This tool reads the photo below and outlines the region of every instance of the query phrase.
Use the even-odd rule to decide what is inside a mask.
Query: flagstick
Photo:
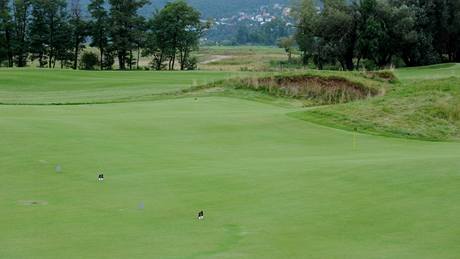
[[[353,139],[353,150],[356,150],[356,144],[357,132],[357,128],[354,128]]]

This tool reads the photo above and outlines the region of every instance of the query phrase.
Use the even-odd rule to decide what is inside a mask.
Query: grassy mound
[[[330,104],[343,103],[377,95],[379,93],[378,89],[370,88],[358,83],[355,83],[346,79],[338,77],[326,77],[303,75],[283,76],[266,77],[254,79],[249,79],[241,80],[237,86],[239,88],[247,88],[266,92],[273,95],[290,97],[295,98],[301,98],[314,100],[320,104]]]
[[[378,80],[369,78],[365,75],[360,73],[350,73],[327,71],[322,72],[314,71],[310,71],[306,73],[286,74],[277,74],[268,76],[236,78],[220,81],[196,88],[188,90],[195,91],[201,89],[215,89],[220,89],[227,95],[245,98],[257,96],[260,98],[271,99],[282,98],[303,103],[303,106],[312,106],[330,104],[337,104],[364,99],[375,96],[383,95],[389,86],[385,80]]]
[[[307,111],[294,113],[290,116],[330,126],[350,130],[356,127],[362,132],[383,135],[430,140],[460,140],[460,65],[445,65],[441,66],[427,67],[416,69],[405,69],[397,71],[398,77],[403,79],[401,83],[397,84],[384,96],[342,105],[324,107]],[[432,74],[436,79],[440,74],[450,75],[453,68],[458,70],[457,77],[448,77],[439,79],[425,80],[412,79],[414,74],[425,73],[423,79]]]

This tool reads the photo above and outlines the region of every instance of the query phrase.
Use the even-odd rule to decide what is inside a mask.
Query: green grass
[[[398,123],[408,119],[412,123],[416,121],[412,114],[429,117],[446,116],[445,120],[455,120],[458,78],[450,77],[439,80],[413,81],[415,70],[396,71],[401,81],[390,86],[381,81],[368,79],[356,73],[334,72],[309,72],[315,75],[340,76],[388,92],[384,97],[337,106],[304,109],[301,101],[267,95],[260,92],[220,85],[184,90],[190,86],[239,75],[220,72],[101,72],[26,70],[0,70],[0,98],[3,103],[93,103],[85,105],[0,105],[0,258],[57,258],[378,258],[456,258],[460,254],[459,233],[460,196],[459,192],[460,142],[431,142],[362,134],[318,125],[303,120],[306,110],[314,112],[335,108],[333,115],[344,114],[359,119],[375,112],[376,121],[384,110],[390,119],[405,110]],[[438,121],[431,124],[419,116],[413,128],[422,127],[420,131],[446,135],[445,126]],[[343,124],[346,118],[334,121],[330,126],[346,128],[366,124],[359,120],[349,125]],[[194,216],[200,210],[205,210],[206,220],[198,221]],[[102,169],[107,180],[98,183],[96,173]],[[385,134],[390,131],[370,127],[369,132]],[[425,73],[433,73],[446,67],[425,68]],[[62,174],[54,171],[56,164],[62,165]],[[134,102],[113,103],[121,100],[138,100]],[[376,108],[361,115],[373,104]],[[331,117],[319,117],[325,121]]]
[[[422,80],[426,80],[441,79],[451,77],[455,77],[460,78],[460,64],[451,63],[449,64],[441,64],[429,66],[421,67],[403,68],[395,71],[397,76],[403,81],[408,80],[415,80],[419,81]]]
[[[352,133],[319,126],[285,116],[291,109],[238,99],[211,97],[115,104],[67,106],[0,106],[0,177],[0,258],[307,258],[454,258],[460,253],[458,216],[460,212],[460,196],[458,192],[459,144],[422,142],[362,135],[358,135],[356,150],[352,148]],[[195,219],[195,212],[205,209],[206,219],[200,222]],[[97,170],[103,170],[107,180],[102,183],[96,181]],[[61,163],[63,172],[56,175],[53,167]],[[41,201],[36,205],[24,205],[24,201]],[[145,204],[145,210],[137,209],[140,202]]]
[[[342,105],[325,107],[303,112],[293,113],[291,116],[333,127],[351,130],[357,127],[360,132],[397,137],[412,138],[428,140],[451,140],[456,141],[460,140],[460,64],[443,64],[433,66],[414,68],[407,68],[394,71],[400,82],[392,85],[385,96]]]
[[[62,103],[93,103],[118,101],[129,98],[136,98],[148,95],[153,95],[185,89],[195,85],[205,84],[217,80],[229,78],[239,74],[234,72],[216,72],[208,71],[176,72],[134,71],[81,71],[37,69],[0,69],[0,104],[39,104]]]

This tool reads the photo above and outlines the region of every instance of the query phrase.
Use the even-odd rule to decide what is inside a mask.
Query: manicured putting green
[[[86,103],[120,101],[127,98],[131,98],[174,91],[208,83],[216,80],[229,78],[239,74],[235,72],[231,73],[227,72],[195,71],[186,72],[172,71],[84,71],[37,69],[0,69],[0,103],[7,104],[37,104],[60,103]]]
[[[356,150],[353,150],[353,133],[319,126],[286,116],[290,109],[237,99],[212,97],[115,104],[67,106],[0,106],[0,258],[349,258],[456,258],[460,253],[460,158],[460,143],[427,142],[362,135],[356,137]],[[194,216],[200,209],[205,211],[205,221],[197,221]],[[106,177],[104,182],[97,182],[97,173],[101,169]],[[57,164],[61,165],[61,173],[54,172]]]

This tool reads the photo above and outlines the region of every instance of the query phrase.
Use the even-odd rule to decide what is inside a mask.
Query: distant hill
[[[229,16],[234,15],[241,11],[254,9],[264,5],[285,4],[283,5],[289,4],[292,0],[187,0],[188,3],[199,10],[202,14],[204,18],[208,18],[212,17],[214,18],[225,17]],[[169,0],[152,0],[148,6],[144,7],[141,13],[147,16],[151,15],[155,8],[160,8],[166,4]],[[90,0],[82,0],[82,5],[86,7]]]

